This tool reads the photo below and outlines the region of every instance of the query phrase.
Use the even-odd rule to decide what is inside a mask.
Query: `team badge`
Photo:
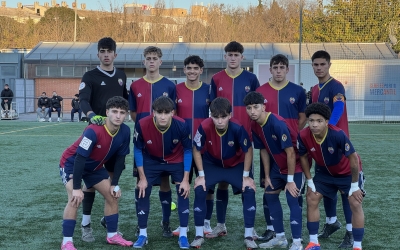
[[[286,142],[287,138],[286,134],[283,134],[282,137],[282,141],[285,142]]]
[[[123,84],[123,80],[120,78],[118,78],[118,82],[121,87]]]
[[[290,97],[290,102],[291,104],[295,103],[295,98],[294,97]]]
[[[228,144],[231,148],[234,144],[234,142],[233,141],[229,141]]]
[[[86,84],[85,86],[85,82],[81,82],[79,86],[79,91],[85,88]]]
[[[328,150],[330,154],[333,154],[334,153],[334,149],[332,147],[328,147]]]
[[[264,102],[265,104],[268,103],[267,99],[264,99]]]
[[[196,144],[199,148],[201,145],[201,139],[202,135],[200,134],[198,130],[197,130],[194,140],[195,143],[196,141]]]
[[[244,143],[243,141],[244,146],[247,146],[247,139],[244,139]]]
[[[249,86],[245,86],[245,91],[248,92],[250,91],[250,87]]]
[[[341,102],[345,102],[345,98],[344,98],[343,94],[339,93],[334,97],[333,102],[337,102],[337,101]]]
[[[164,91],[163,96],[168,97],[168,93],[166,91],[165,93]]]
[[[346,143],[345,146],[345,151],[349,151],[350,149],[350,147],[348,143]]]
[[[277,138],[275,135],[274,135],[272,135],[273,140],[275,140],[276,142]]]
[[[325,97],[324,99],[324,103],[327,104],[329,103],[329,97]]]
[[[174,139],[173,142],[175,144],[176,144],[180,141],[178,139]]]

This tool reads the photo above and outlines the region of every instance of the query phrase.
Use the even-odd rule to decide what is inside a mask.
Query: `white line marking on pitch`
[[[0,133],[0,135],[8,134],[24,131],[31,130],[35,129],[42,128],[50,126],[56,126],[61,124],[53,124],[55,125],[51,124],[53,125],[48,125],[37,127],[33,127],[24,129],[16,130],[5,132]]]

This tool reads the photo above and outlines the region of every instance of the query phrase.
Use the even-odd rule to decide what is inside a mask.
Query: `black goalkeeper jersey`
[[[128,100],[128,93],[126,87],[126,74],[122,70],[116,69],[114,66],[114,71],[110,73],[100,68],[98,65],[97,68],[87,72],[83,75],[82,80],[79,87],[79,96],[81,108],[86,115],[88,111],[93,111],[97,115],[106,116],[106,103],[108,99],[114,96],[121,96]]]

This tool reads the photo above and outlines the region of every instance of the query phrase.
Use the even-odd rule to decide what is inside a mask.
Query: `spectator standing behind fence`
[[[42,92],[41,97],[38,98],[37,107],[38,105],[37,111],[36,109],[39,118],[39,122],[44,122],[47,115],[48,115],[50,106],[50,99],[46,96],[46,92]]]
[[[8,118],[10,107],[11,109],[11,104],[13,95],[13,91],[10,89],[8,84],[6,84],[5,83],[4,88],[1,93],[1,106],[2,108],[5,112],[5,118]]]
[[[81,121],[82,112],[80,108],[80,105],[79,94],[75,94],[75,98],[73,100],[72,98],[71,104],[72,108],[71,113],[71,122],[75,121],[74,120],[74,113],[78,112],[79,120],[77,121]]]
[[[51,113],[57,111],[58,115],[58,117],[57,121],[60,122],[61,120],[60,116],[61,112],[62,103],[63,99],[62,97],[57,95],[56,91],[53,91],[53,94],[51,99],[50,100],[49,120],[47,121],[51,122]]]

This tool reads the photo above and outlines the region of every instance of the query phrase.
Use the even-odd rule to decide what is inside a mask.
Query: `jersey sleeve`
[[[250,146],[251,148],[251,143],[250,138],[248,134],[248,133],[242,125],[238,131],[238,133],[237,137],[239,141],[240,146],[243,152],[247,153]]]
[[[355,150],[352,144],[349,139],[344,132],[345,131],[341,131],[343,130],[339,131],[339,134],[338,139],[339,137],[338,143],[338,147],[342,150],[343,154],[347,157],[353,153],[355,152]]]
[[[89,157],[93,149],[97,142],[97,136],[95,132],[92,129],[88,128],[83,133],[82,138],[79,145],[76,150],[78,154],[82,155],[84,157]]]
[[[280,144],[280,148],[283,149],[289,148],[293,146],[291,138],[290,132],[287,126],[284,122],[279,122],[275,124],[274,129],[278,140]]]
[[[260,87],[260,84],[257,77],[254,75],[253,74],[254,78],[253,76],[251,87],[252,85],[251,90],[252,91],[256,91],[257,88]]]
[[[202,125],[201,124],[196,132],[193,142],[193,145],[197,147],[195,148],[199,151],[202,151],[203,148],[205,143],[205,133],[202,127]]]
[[[298,112],[300,113],[304,113],[306,108],[306,103],[307,97],[305,91],[303,91],[303,88],[300,92],[298,100]]]
[[[79,92],[80,106],[82,110],[86,115],[88,113],[86,112],[92,111],[92,108],[90,104],[91,95],[92,87],[92,82],[88,72],[86,72],[83,76],[81,82],[79,86]]]
[[[208,102],[209,106],[211,103],[216,97],[215,93],[210,83],[209,85],[208,83],[209,87],[208,85],[209,89],[208,97],[209,99],[209,104]]]
[[[191,150],[192,148],[192,143],[191,136],[189,131],[190,131],[187,123],[186,122],[182,124],[181,133],[181,139],[182,145],[185,151],[186,150]]]
[[[299,132],[297,139],[297,145],[298,151],[300,156],[302,156],[306,154],[307,154],[307,149],[301,138],[300,134]]]
[[[118,151],[118,155],[124,156],[129,154],[130,152],[130,147],[129,149],[130,141],[130,129],[127,125],[125,132],[124,130],[124,139],[123,143],[120,147]]]
[[[144,146],[144,142],[141,129],[140,122],[136,122],[138,123],[135,123],[135,127],[133,139],[133,143],[135,148],[138,149],[143,150],[145,145]]]
[[[130,87],[130,91],[128,99],[130,111],[132,112],[136,112],[137,109],[136,96],[134,92],[132,84]]]
[[[214,78],[211,79],[210,88],[210,101],[214,100],[216,97],[217,89],[216,84],[214,80]]]
[[[256,149],[264,149],[265,147],[261,139],[256,133],[252,132],[252,135],[254,147]]]

